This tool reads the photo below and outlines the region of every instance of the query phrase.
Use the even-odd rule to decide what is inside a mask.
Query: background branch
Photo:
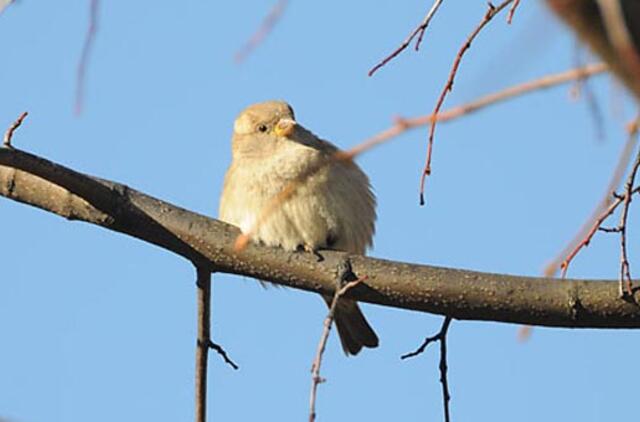
[[[640,99],[640,79],[633,70],[638,67],[636,63],[638,46],[637,44],[640,40],[640,2],[633,0],[619,0],[626,22],[626,31],[636,44],[634,53],[621,55],[618,46],[611,43],[607,33],[611,28],[607,29],[604,23],[598,6],[598,2],[593,0],[547,0],[548,4],[554,12],[564,20],[585,43],[608,63],[612,70],[637,98]]]

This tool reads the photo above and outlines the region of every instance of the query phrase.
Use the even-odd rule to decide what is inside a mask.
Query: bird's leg
[[[318,261],[316,262],[320,262],[324,261],[324,256],[321,255],[314,247],[309,245],[305,243],[306,244],[300,245],[299,244],[297,250],[306,252],[311,253],[315,256]]]

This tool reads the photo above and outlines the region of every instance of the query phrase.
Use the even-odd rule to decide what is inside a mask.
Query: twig
[[[18,127],[22,124],[23,120],[27,117],[28,113],[25,111],[11,124],[5,133],[3,140],[3,147],[9,148],[13,148],[11,143],[13,134]]]
[[[605,72],[609,69],[604,63],[596,63],[547,76],[510,87],[505,89],[485,96],[465,104],[451,108],[440,113],[410,118],[403,118],[397,119],[394,125],[359,144],[346,152],[351,158],[355,156],[402,134],[407,131],[428,125],[435,121],[444,122],[469,114],[491,105],[528,93],[545,89],[579,79],[582,79]]]
[[[443,0],[435,0],[433,4],[423,20],[409,35],[402,43],[399,47],[377,64],[368,72],[368,76],[370,77],[378,70],[392,60],[408,47],[414,38],[418,36],[415,46],[415,50],[418,51],[425,32],[430,22],[440,6]]]
[[[507,23],[510,24],[511,24],[516,10],[518,7],[520,3],[520,0],[514,0],[514,1],[509,11],[507,19]]]
[[[619,205],[619,201],[612,210],[610,210],[614,200],[618,201],[621,198],[612,197],[612,193],[617,189],[628,166],[633,150],[637,143],[637,139],[632,130],[634,126],[632,122],[629,127],[629,136],[621,153],[608,185],[602,198],[587,220],[569,243],[563,249],[545,268],[543,272],[545,276],[550,277],[557,273],[558,269],[562,269],[563,279],[566,275],[567,269],[571,261],[582,247],[587,246],[591,238],[606,219],[615,209]]]
[[[235,54],[234,61],[239,64],[244,61],[249,54],[259,45],[263,42],[267,35],[271,33],[287,6],[288,0],[278,0],[278,2],[274,5],[257,30],[240,50]]]
[[[444,102],[447,93],[452,90],[455,77],[462,58],[466,51],[470,48],[471,44],[476,37],[490,20],[514,0],[506,0],[497,6],[494,6],[490,3],[487,11],[481,21],[468,37],[458,52],[453,64],[447,81],[438,99],[432,115],[438,114]],[[431,165],[432,153],[436,124],[436,120],[431,125],[428,139],[427,154],[425,165],[420,178],[420,205],[424,205],[424,192],[426,177],[431,174]]]
[[[224,362],[231,366],[234,370],[238,370],[239,366],[234,362],[230,358],[227,353],[222,346],[210,340],[209,343],[209,348],[214,350],[223,358]]]
[[[630,298],[633,296],[632,281],[631,277],[627,251],[627,222],[629,209],[632,199],[633,187],[640,163],[640,149],[639,149],[630,173],[625,184],[624,202],[618,227],[620,235],[621,253],[620,262],[620,296],[624,298],[627,294]],[[636,137],[638,133],[638,128],[639,120],[635,121],[629,130],[631,137]]]
[[[315,406],[316,402],[317,388],[319,384],[326,380],[320,376],[320,372],[323,354],[327,343],[332,324],[333,324],[335,312],[339,299],[351,289],[365,280],[367,278],[361,278],[356,280],[349,282],[335,292],[329,311],[324,321],[324,327],[318,345],[316,354],[311,369],[312,377],[310,396],[310,405],[309,422],[315,421],[316,415]]]
[[[452,318],[446,315],[440,330],[436,335],[426,338],[420,347],[413,352],[401,356],[402,360],[409,358],[414,357],[424,352],[429,344],[436,341],[440,341],[440,361],[439,365],[440,375],[440,380],[442,387],[442,391],[444,415],[445,422],[450,422],[450,414],[449,405],[451,396],[449,390],[447,372],[448,368],[447,363],[447,354],[446,337]]]
[[[81,115],[83,108],[86,74],[86,70],[88,65],[89,56],[93,46],[98,23],[98,18],[99,0],[91,0],[90,5],[89,23],[77,69],[76,82],[75,113],[77,115]]]
[[[560,265],[562,272],[562,279],[566,278],[567,271],[571,261],[575,258],[582,248],[588,246],[593,237],[598,230],[598,229],[609,216],[614,213],[618,206],[624,202],[625,196],[615,196],[615,200],[611,204],[596,220],[586,235],[575,247],[562,262]],[[631,193],[634,194],[640,192],[640,187],[633,189]]]

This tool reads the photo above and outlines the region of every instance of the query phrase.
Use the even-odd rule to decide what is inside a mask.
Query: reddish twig
[[[570,264],[575,257],[579,253],[581,249],[589,245],[593,237],[599,228],[610,215],[612,215],[619,205],[624,202],[624,197],[618,196],[616,195],[614,200],[596,219],[594,223],[586,234],[586,235],[573,249],[562,262],[560,265],[562,271],[561,278],[566,278],[567,271]],[[638,187],[632,192],[634,193],[639,192]]]
[[[326,380],[320,376],[320,370],[323,356],[334,319],[335,312],[339,299],[351,289],[364,281],[367,277],[363,277],[354,281],[349,282],[335,292],[329,311],[324,321],[324,326],[317,349],[316,354],[311,369],[312,377],[310,397],[310,406],[309,421],[311,422],[315,421],[316,416],[315,405],[318,385]]]
[[[28,113],[25,111],[11,124],[7,130],[4,135],[3,142],[3,147],[12,148],[12,144],[11,143],[13,134],[18,127],[22,124],[23,120],[27,117]]]
[[[354,157],[409,130],[428,125],[435,121],[444,122],[472,113],[486,107],[520,95],[549,88],[578,79],[582,79],[608,71],[607,65],[603,63],[598,63],[550,75],[507,88],[462,105],[451,108],[440,113],[410,118],[398,118],[393,126],[377,134],[344,153]]]
[[[489,3],[489,7],[483,18],[479,24],[468,37],[458,52],[453,64],[446,83],[438,99],[432,115],[437,115],[441,108],[448,92],[452,90],[455,77],[462,58],[465,53],[470,47],[472,42],[481,31],[492,19],[496,15],[514,0],[506,0],[497,6],[495,6]],[[436,120],[431,125],[428,139],[427,154],[425,165],[420,180],[420,205],[424,205],[424,190],[426,178],[431,174],[431,166],[433,145],[436,125]]]
[[[627,222],[629,209],[632,199],[633,187],[638,170],[640,166],[640,149],[639,149],[630,173],[625,184],[624,201],[619,224],[617,230],[620,234],[621,251],[620,286],[620,296],[623,297],[626,295],[633,296],[632,281],[631,277],[627,251]],[[636,137],[638,132],[638,127],[640,119],[637,119],[628,130],[632,137]]]
[[[507,19],[507,23],[510,24],[511,24],[516,10],[518,7],[520,3],[520,0],[514,0],[514,1],[509,11]]]
[[[257,30],[240,50],[235,55],[234,60],[237,64],[243,62],[246,58],[257,46],[261,44],[268,34],[270,34],[280,19],[287,5],[288,0],[278,0],[278,2],[274,5]]]
[[[89,23],[77,69],[76,82],[75,113],[76,115],[80,115],[83,109],[86,73],[90,54],[94,43],[98,22],[98,18],[99,0],[91,0],[90,5]]]
[[[440,330],[436,335],[428,337],[424,340],[421,346],[413,352],[401,356],[401,359],[407,359],[418,355],[424,352],[430,343],[438,341],[440,342],[440,361],[439,365],[440,375],[440,379],[442,386],[443,405],[445,422],[450,422],[450,416],[449,405],[451,396],[449,390],[447,372],[448,368],[447,363],[447,354],[446,337],[452,318],[446,315]]]
[[[396,57],[409,46],[413,39],[417,36],[418,38],[415,45],[415,50],[418,51],[422,41],[425,32],[430,22],[440,6],[443,0],[435,0],[433,4],[423,20],[409,35],[402,43],[399,47],[377,64],[367,73],[370,78],[374,73]]]
[[[605,194],[594,210],[592,214],[583,225],[573,238],[557,256],[545,268],[543,274],[548,277],[553,276],[561,268],[563,276],[565,276],[569,263],[582,247],[587,246],[590,240],[601,225],[620,203],[619,202],[611,209],[614,202],[620,200],[616,197],[612,198],[612,193],[617,189],[628,166],[632,152],[637,142],[637,139],[632,130],[634,126],[632,123],[629,128],[630,135],[627,140],[618,160],[610,181],[605,191]]]

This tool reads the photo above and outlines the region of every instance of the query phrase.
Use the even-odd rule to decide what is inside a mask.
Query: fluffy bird
[[[264,208],[291,182],[299,180],[338,150],[336,146],[319,138],[296,122],[292,107],[284,101],[269,101],[248,106],[235,120],[232,144],[232,162],[226,174],[220,202],[219,216],[221,220],[239,227],[243,233],[251,233],[252,241],[289,250],[316,251],[320,249],[331,249],[363,254],[372,243],[376,216],[375,201],[367,175],[353,162],[331,160],[328,164],[305,179],[294,195],[278,207],[256,226],[256,222]],[[355,355],[364,347],[378,347],[378,338],[362,313],[356,301],[341,298],[338,303],[334,319],[343,349],[347,355]],[[328,305],[333,298],[323,296]]]

